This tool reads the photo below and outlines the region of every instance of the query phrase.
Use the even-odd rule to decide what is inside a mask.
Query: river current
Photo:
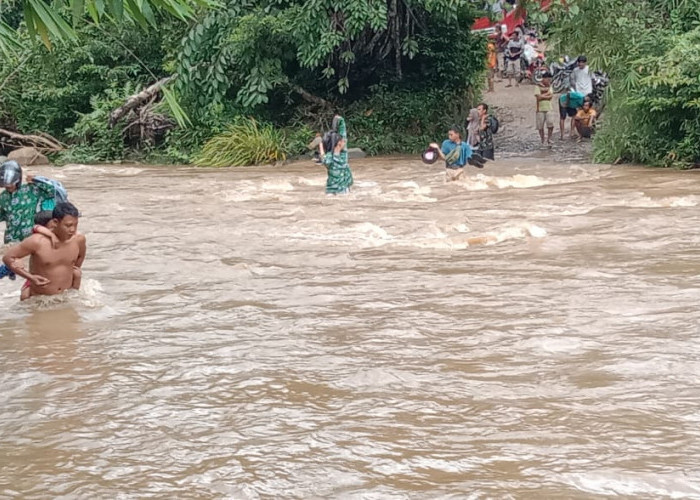
[[[445,183],[442,169],[406,157],[352,161],[356,183],[350,196],[325,196],[325,171],[309,162],[275,167],[217,170],[119,165],[40,168],[33,172],[61,179],[83,216],[79,225],[89,241],[82,291],[59,298],[18,302],[20,281],[0,280],[0,498],[220,498],[243,499],[284,498],[401,499],[446,498],[700,498],[700,201],[698,172],[556,163],[540,159],[507,158],[479,170],[470,167],[461,182]]]

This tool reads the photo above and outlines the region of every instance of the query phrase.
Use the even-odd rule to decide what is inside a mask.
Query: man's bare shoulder
[[[44,236],[40,234],[35,233],[22,240],[21,244],[27,248],[37,248],[37,249],[42,247],[44,243],[49,243],[50,246],[50,240]]]

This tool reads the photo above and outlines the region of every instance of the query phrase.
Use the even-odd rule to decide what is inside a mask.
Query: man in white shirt
[[[577,58],[578,67],[573,70],[571,76],[571,87],[577,92],[581,93],[585,96],[590,95],[593,91],[592,79],[590,74],[586,56],[582,55]]]

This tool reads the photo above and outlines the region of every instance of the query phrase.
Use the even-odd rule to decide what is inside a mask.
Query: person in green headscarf
[[[326,166],[328,174],[326,189],[326,194],[344,194],[348,192],[353,183],[353,177],[348,162],[347,137],[347,129],[345,121],[343,117],[336,115],[333,120],[332,130],[325,135],[323,140],[319,147],[323,164]]]

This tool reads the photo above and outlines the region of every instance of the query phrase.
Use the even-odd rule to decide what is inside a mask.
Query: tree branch
[[[0,129],[0,136],[4,136],[18,142],[23,145],[29,145],[35,147],[35,148],[44,152],[56,152],[64,149],[63,145],[58,142],[39,135],[27,135],[9,131],[4,129]]]
[[[326,100],[310,93],[301,87],[297,85],[293,85],[292,89],[297,93],[305,100],[310,103],[318,105],[329,109],[333,109],[333,104]]]
[[[124,115],[150,101],[155,98],[155,97],[162,87],[173,79],[175,75],[171,75],[156,82],[140,92],[129,97],[124,104],[110,113],[109,122],[109,127],[112,128]]]

